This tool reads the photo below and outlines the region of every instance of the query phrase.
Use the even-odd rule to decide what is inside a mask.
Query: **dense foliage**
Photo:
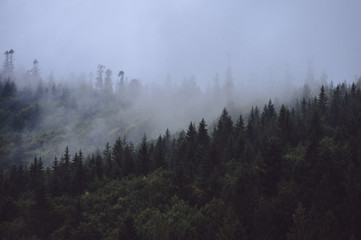
[[[145,135],[140,143],[135,145],[123,138],[118,137],[113,145],[107,143],[103,149],[85,157],[80,149],[72,155],[67,146],[60,159],[55,158],[51,167],[45,167],[41,158],[35,157],[29,166],[14,164],[11,170],[0,174],[0,231],[2,239],[248,239],[361,239],[361,85],[361,81],[348,86],[344,83],[336,86],[321,86],[317,97],[301,99],[291,106],[275,106],[270,100],[262,109],[253,107],[246,119],[242,115],[233,120],[225,108],[212,131],[208,131],[207,125],[204,119],[196,126],[192,121],[186,130],[172,135],[169,130],[154,140],[148,140]],[[22,111],[13,111],[0,118],[9,129],[20,114],[22,119],[28,119],[29,126],[37,110],[37,106],[18,101],[2,92],[2,112],[10,104],[20,104]],[[10,80],[1,89],[13,87]]]

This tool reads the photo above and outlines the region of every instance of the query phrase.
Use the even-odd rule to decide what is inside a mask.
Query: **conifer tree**
[[[291,115],[288,109],[282,104],[279,114],[278,121],[278,128],[279,132],[278,136],[280,137],[282,143],[285,144],[292,145],[293,141],[293,124],[292,120]]]
[[[139,174],[144,175],[144,176],[148,174],[149,170],[149,164],[150,160],[148,147],[147,138],[145,134],[143,135],[142,141],[137,154],[136,163],[136,172]]]
[[[118,137],[115,142],[112,149],[112,155],[114,163],[114,171],[113,173],[115,178],[117,179],[121,178],[122,174],[123,160],[123,142],[120,137]]]
[[[104,169],[103,159],[102,158],[99,151],[98,151],[95,156],[95,170],[97,178],[101,180],[103,179]]]
[[[113,164],[111,148],[109,142],[107,142],[105,148],[103,152],[103,158],[105,161],[105,173],[107,177],[111,177],[112,175],[113,168]]]
[[[75,153],[72,164],[72,178],[71,183],[72,193],[76,195],[81,193],[84,190],[86,182],[85,170],[83,164],[83,160],[82,151],[79,151],[79,155],[78,153]]]
[[[232,145],[231,141],[232,141],[233,122],[226,109],[224,108],[220,117],[217,123],[216,130],[215,128],[214,135],[214,141],[217,146],[220,150],[220,154],[222,161],[226,162],[227,161],[231,160],[230,158],[231,152],[229,151]]]
[[[112,93],[113,91],[112,73],[111,69],[107,69],[105,72],[104,85],[105,89],[107,92],[108,93]]]
[[[59,173],[60,177],[60,181],[61,191],[64,193],[68,193],[70,189],[71,172],[69,147],[67,145],[63,156],[61,159]]]
[[[103,75],[105,67],[104,65],[98,64],[97,69],[97,73],[95,86],[98,88],[102,88],[103,86]]]
[[[320,90],[317,101],[319,109],[320,109],[320,113],[322,117],[325,115],[327,108],[328,103],[328,99],[326,91],[324,86],[322,85],[320,89]]]
[[[57,157],[55,157],[53,161],[52,168],[52,194],[55,196],[57,196],[61,194],[61,182],[60,184],[61,179],[60,172],[60,168],[59,164],[60,164],[57,159]]]
[[[186,143],[185,152],[185,158],[183,159],[184,163],[184,167],[185,173],[186,174],[191,178],[193,178],[195,171],[198,167],[199,163],[197,158],[196,160],[196,148],[197,132],[195,126],[191,121],[186,132],[185,139],[186,140],[185,145]]]
[[[134,164],[133,151],[133,146],[130,144],[126,144],[124,148],[123,157],[124,157],[123,168],[123,172],[124,176],[127,176],[133,173],[134,173],[134,168],[135,168]]]
[[[202,161],[204,164],[204,159],[206,158],[206,154],[207,154],[210,142],[210,138],[208,134],[207,126],[205,121],[202,117],[202,119],[198,126],[198,131],[196,145],[196,149],[197,169],[194,169],[196,170],[198,174],[202,167]]]
[[[166,161],[164,141],[161,135],[159,135],[159,136],[154,147],[154,148],[152,156],[152,169],[154,170],[161,167],[164,168],[168,165],[166,164],[165,159]]]

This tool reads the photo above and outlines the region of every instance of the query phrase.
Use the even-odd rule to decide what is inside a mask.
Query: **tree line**
[[[157,138],[148,140],[145,134],[140,144],[134,144],[125,138],[118,137],[112,146],[107,142],[104,148],[85,157],[80,149],[72,155],[67,146],[60,159],[55,158],[50,166],[45,166],[41,157],[35,157],[29,166],[13,165],[10,172],[0,172],[0,230],[3,239],[231,239],[360,239],[361,235],[359,224],[361,220],[361,152],[359,148],[361,140],[361,80],[350,85],[343,83],[336,86],[321,86],[317,96],[297,100],[294,104],[277,106],[270,100],[261,108],[257,106],[253,107],[246,118],[241,115],[233,120],[226,108],[222,112],[212,130],[203,118],[198,124],[190,122],[186,130],[173,134],[168,130]]]

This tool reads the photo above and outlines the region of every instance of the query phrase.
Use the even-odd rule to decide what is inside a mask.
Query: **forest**
[[[22,77],[36,83],[35,87],[24,85],[8,72],[3,71],[0,80],[0,239],[249,239],[361,239],[361,78],[352,83],[326,84],[316,87],[305,84],[300,95],[283,104],[269,100],[249,106],[250,111],[235,115],[238,98],[222,101],[214,109],[224,104],[216,119],[200,118],[197,122],[191,118],[181,131],[173,131],[165,126],[162,134],[151,133],[148,140],[147,130],[156,128],[147,121],[150,115],[136,121],[129,109],[136,104],[134,96],[143,93],[137,80],[125,81],[123,72],[118,75],[123,88],[112,89],[111,71],[106,74],[102,65],[98,66],[95,87],[84,81],[74,89],[51,82],[42,83],[38,70],[38,61],[34,59],[33,68]],[[176,98],[180,103],[202,92],[194,88],[182,88],[188,96]],[[104,119],[104,127],[90,135],[95,119]],[[171,119],[175,117],[163,114],[157,117]],[[207,102],[205,96],[197,103]],[[4,69],[13,69],[7,64]],[[120,117],[119,112],[128,112]],[[78,137],[77,141],[67,138]],[[194,113],[202,110],[194,108]],[[69,130],[69,122],[74,124]],[[222,90],[230,91],[231,87]]]

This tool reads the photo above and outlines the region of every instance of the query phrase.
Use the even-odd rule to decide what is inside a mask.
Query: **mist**
[[[354,79],[355,75],[359,75],[361,66],[361,33],[359,29],[361,2],[354,0],[345,2],[337,1],[225,1],[175,1],[169,2],[158,0],[150,2],[145,0],[131,1],[60,1],[50,2],[42,0],[31,1],[19,0],[13,1],[5,0],[0,3],[2,11],[0,18],[0,32],[2,33],[0,49],[14,49],[16,53],[16,62],[18,67],[31,68],[33,59],[38,59],[41,64],[41,72],[44,77],[52,73],[59,79],[68,77],[71,72],[76,74],[94,72],[99,62],[114,71],[125,70],[130,78],[140,79],[145,83],[164,81],[169,73],[175,81],[180,81],[186,76],[195,75],[199,85],[204,89],[217,72],[222,75],[227,66],[232,65],[235,83],[248,84],[251,76],[256,75],[260,82],[275,81],[282,77],[285,68],[289,68],[293,74],[295,84],[303,84],[308,62],[312,61],[318,76],[325,72],[335,82]]]
[[[210,130],[223,108],[227,108],[235,119],[240,114],[247,115],[252,106],[260,106],[270,99],[274,102],[291,103],[304,94],[304,84],[310,87],[313,95],[317,94],[318,86],[358,79],[361,67],[361,34],[359,30],[361,2],[357,1],[304,1],[300,2],[280,1],[176,1],[168,2],[159,0],[153,1],[66,1],[50,2],[42,0],[30,1],[21,0],[17,1],[3,0],[0,4],[2,11],[0,18],[0,51],[14,50],[14,69],[9,76],[14,80],[23,96],[37,97],[42,111],[38,118],[37,130],[40,138],[48,139],[51,144],[41,143],[39,149],[28,154],[61,155],[66,145],[71,145],[74,151],[85,148],[89,153],[120,136],[124,136],[137,143],[145,133],[150,138],[155,138],[167,129],[174,133],[182,130],[191,122],[198,123],[204,117]],[[96,87],[99,64],[104,65],[104,70],[111,70],[110,86]],[[25,132],[23,138],[33,142],[33,136]],[[34,74],[33,59],[38,61],[37,74]],[[122,81],[118,75],[121,70],[125,73]]]

